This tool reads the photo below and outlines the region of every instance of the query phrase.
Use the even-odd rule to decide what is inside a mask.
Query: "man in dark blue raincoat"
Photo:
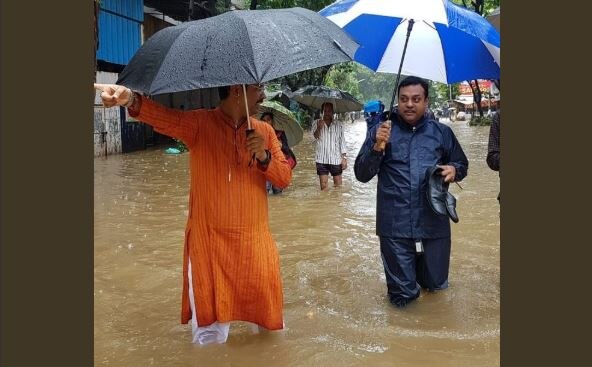
[[[376,232],[380,239],[380,245],[390,302],[401,308],[420,295],[420,287],[433,291],[447,288],[451,241],[450,222],[448,216],[436,214],[429,205],[425,191],[427,183],[425,179],[426,170],[435,165],[441,166],[445,182],[461,181],[467,174],[468,160],[450,127],[425,116],[428,100],[428,83],[422,79],[415,77],[407,77],[398,86],[398,111],[390,120],[371,128],[355,162],[354,169],[357,180],[367,182],[378,174],[377,193],[377,223]]]

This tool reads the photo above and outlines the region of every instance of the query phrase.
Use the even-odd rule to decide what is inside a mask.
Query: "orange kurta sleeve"
[[[138,110],[129,109],[129,115],[135,118],[154,127],[156,131],[174,138],[179,139],[189,147],[194,145],[198,131],[200,114],[199,110],[185,111],[177,110],[166,107],[153,101],[146,97],[141,96]]]
[[[291,181],[292,171],[281,149],[281,145],[272,127],[262,122],[261,123],[265,129],[264,134],[268,143],[268,149],[270,150],[272,157],[270,162],[265,171],[265,178],[275,186],[281,188],[287,187]]]

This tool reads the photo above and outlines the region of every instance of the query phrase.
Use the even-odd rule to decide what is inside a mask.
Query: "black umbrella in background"
[[[282,85],[282,89],[277,91],[269,92],[265,92],[267,100],[279,102],[281,104],[286,108],[290,108],[290,101],[293,97],[293,93],[286,87]]]
[[[148,95],[154,95],[241,84],[255,84],[264,82],[304,70],[351,60],[358,46],[343,30],[326,18],[310,10],[301,8],[231,11],[214,17],[188,22],[159,31],[143,44],[120,75],[117,83]]]
[[[363,104],[348,92],[337,89],[330,88],[326,86],[313,86],[309,85],[301,88],[294,92],[293,93],[293,99],[302,104],[310,107],[314,109],[320,110],[323,103],[330,102],[334,105],[334,113],[341,113],[353,111],[359,111],[363,109]]]

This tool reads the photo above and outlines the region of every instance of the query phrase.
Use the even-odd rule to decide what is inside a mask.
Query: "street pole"
[[[452,101],[451,92],[451,84],[449,84],[449,100]]]

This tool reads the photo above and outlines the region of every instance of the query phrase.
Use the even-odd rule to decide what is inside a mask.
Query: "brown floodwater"
[[[451,184],[450,190],[456,197],[460,222],[452,225],[452,250],[448,290],[426,294],[403,310],[390,305],[386,296],[386,286],[375,228],[376,178],[365,184],[355,181],[352,163],[366,135],[366,123],[361,120],[347,126],[345,135],[348,145],[349,166],[344,173],[343,187],[320,193],[314,165],[314,148],[310,134],[294,149],[298,161],[291,186],[281,194],[269,196],[270,225],[280,253],[284,295],[285,331],[251,335],[243,322],[232,323],[227,344],[202,346],[192,344],[190,326],[180,324],[183,237],[188,209],[188,154],[166,155],[163,148],[98,158],[94,162],[94,355],[97,366],[379,366],[500,366],[500,278],[499,207],[496,199],[500,179],[485,163],[489,127],[472,127],[463,122],[450,123],[469,159],[469,174],[459,187]]]

